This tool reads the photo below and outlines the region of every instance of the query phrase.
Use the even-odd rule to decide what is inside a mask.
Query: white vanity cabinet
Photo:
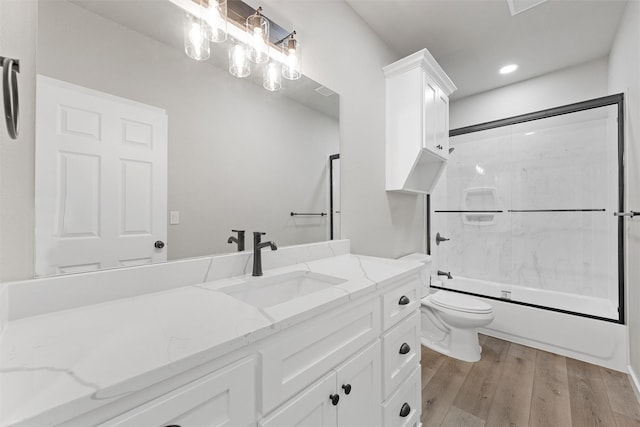
[[[449,155],[449,95],[457,89],[453,83],[427,50],[423,49],[384,68],[386,83],[386,187],[387,191],[399,191],[429,194],[443,170]]]
[[[380,288],[375,283],[360,296],[344,299],[338,304],[317,314],[302,313],[301,317],[279,330],[211,360],[202,359],[202,364],[187,371],[166,378],[103,406],[78,414],[63,425],[97,425],[101,427],[194,427],[235,426],[284,427],[295,426],[334,427],[418,426],[420,414],[420,387],[419,300],[422,283],[420,271],[415,269],[410,273],[390,277]]]
[[[255,384],[256,362],[255,358],[247,358],[223,368],[126,413],[104,423],[99,427],[160,427],[165,426],[188,427],[230,426],[237,427],[255,425],[256,412],[255,395]]]
[[[259,427],[327,426],[361,427],[381,426],[381,413],[376,409],[380,401],[380,343],[377,339],[373,344],[362,350],[346,362],[333,370],[313,385],[259,422]]]

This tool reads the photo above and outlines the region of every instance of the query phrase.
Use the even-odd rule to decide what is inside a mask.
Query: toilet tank
[[[427,296],[430,292],[430,285],[432,265],[432,260],[430,255],[421,253],[414,253],[398,258],[398,260],[412,261],[416,262],[420,262],[425,264],[425,268],[421,272],[422,291],[421,298]]]

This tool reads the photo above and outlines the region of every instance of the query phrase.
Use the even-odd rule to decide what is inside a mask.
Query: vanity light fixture
[[[509,74],[517,70],[518,69],[518,65],[516,64],[510,64],[502,67],[499,71],[500,74]]]
[[[221,43],[227,40],[227,0],[208,0],[206,5],[201,5],[204,9],[203,18],[206,27],[205,29],[208,40],[209,40],[215,43]]]
[[[183,20],[184,46],[186,54],[192,59],[201,61],[206,60],[210,57],[210,49],[209,40],[207,37],[207,28],[202,19],[189,13],[185,13]]]
[[[282,87],[282,83],[281,64],[274,62],[269,62],[265,67],[263,73],[263,87],[267,90],[274,92],[280,90]]]
[[[249,54],[247,46],[243,44],[238,42],[230,47],[229,52],[229,73],[234,76],[240,78],[246,77],[250,75],[251,71],[249,60]]]
[[[189,57],[198,60],[207,60],[210,55],[209,42],[221,43],[229,39],[228,56],[229,60],[228,69],[233,76],[243,78],[251,74],[251,63],[264,64],[262,70],[264,89],[275,91],[282,89],[282,77],[292,81],[302,77],[302,67],[301,46],[295,31],[288,32],[262,14],[262,7],[252,8],[240,0],[169,0],[187,12],[184,18],[184,39],[185,51]],[[276,41],[270,40],[271,35]],[[276,69],[279,76],[275,77]]]
[[[269,59],[269,20],[262,15],[262,7],[259,7],[254,14],[246,18],[246,30],[249,35],[250,39],[248,48],[249,58],[252,62],[259,64],[266,63]]]
[[[296,80],[302,77],[301,66],[302,62],[301,51],[301,46],[299,41],[295,39],[296,31],[292,31],[286,38],[282,40],[282,51],[285,57],[282,67],[282,75],[289,80]]]

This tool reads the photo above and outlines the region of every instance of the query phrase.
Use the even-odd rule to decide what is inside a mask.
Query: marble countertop
[[[0,338],[0,426],[6,426],[26,420],[32,425],[52,425],[82,411],[99,407],[230,352],[389,284],[397,278],[418,272],[425,265],[412,261],[400,261],[348,254],[266,271],[263,277],[273,276],[293,271],[309,271],[345,279],[344,282],[278,305],[261,309],[245,303],[218,290],[229,285],[255,279],[250,276],[242,276],[92,305],[9,322]]]

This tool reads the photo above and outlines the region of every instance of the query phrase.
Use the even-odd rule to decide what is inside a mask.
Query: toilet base
[[[476,362],[480,360],[482,348],[479,344],[477,330],[459,329],[452,328],[449,332],[448,347],[443,346],[440,342],[435,342],[423,336],[421,340],[422,345],[433,350],[450,357],[467,362]]]

